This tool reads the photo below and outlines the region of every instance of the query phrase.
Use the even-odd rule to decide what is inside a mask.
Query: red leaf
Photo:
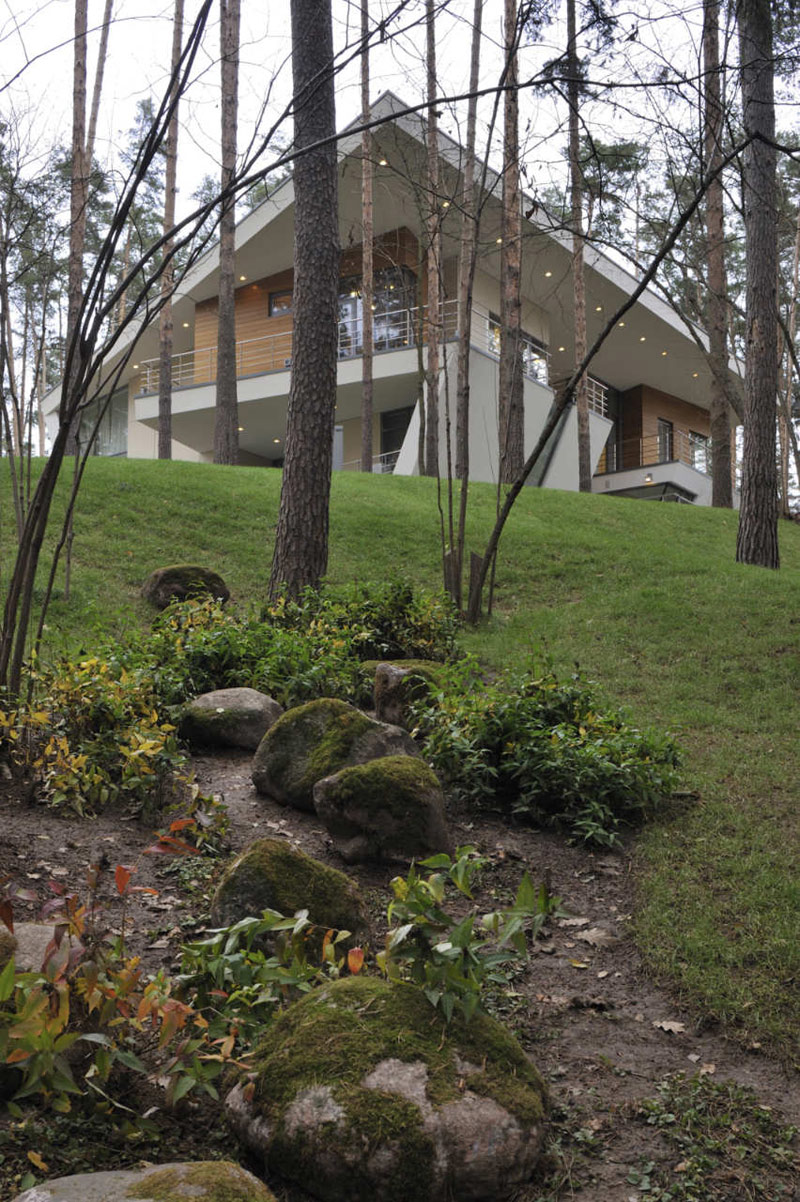
[[[0,900],[0,919],[12,934],[14,933],[13,910],[11,903],[7,898]]]
[[[151,887],[137,886],[130,886],[127,891],[129,893],[136,893],[156,895],[157,896],[159,891],[156,889]]]
[[[347,961],[349,970],[351,974],[356,975],[360,972],[364,962],[364,952],[362,948],[358,947],[353,947],[348,953]]]
[[[117,890],[120,895],[124,894],[126,891],[132,876],[133,870],[125,865],[117,864],[115,871],[115,879]]]
[[[169,830],[172,834],[181,830],[195,825],[195,820],[191,818],[184,818],[182,819],[177,819],[172,822],[169,827]]]
[[[145,849],[145,854],[191,854],[196,855],[201,854],[198,849],[184,842],[169,835],[160,835],[158,844]]]

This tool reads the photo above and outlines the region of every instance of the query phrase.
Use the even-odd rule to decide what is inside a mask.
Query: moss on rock
[[[348,860],[395,854],[409,858],[452,849],[452,842],[445,817],[443,795],[436,775],[421,759],[400,755],[390,755],[344,769],[333,776],[319,781],[314,790],[315,809],[334,838],[347,843],[339,848]]]
[[[154,1202],[185,1202],[189,1199],[199,1202],[276,1202],[274,1195],[263,1183],[238,1165],[227,1161],[208,1161],[165,1166],[149,1172],[126,1190],[125,1196],[140,1202],[145,1199]]]
[[[447,1147],[442,1145],[443,1130],[460,1104],[486,1097],[502,1108],[529,1157],[520,1172],[529,1172],[541,1139],[545,1092],[543,1082],[512,1035],[488,1016],[476,1015],[468,1025],[456,1017],[447,1027],[416,986],[371,978],[351,977],[317,989],[278,1017],[256,1049],[254,1063],[256,1074],[251,1110],[255,1126],[270,1133],[269,1164],[325,1199],[379,1199],[383,1202],[403,1202],[411,1196],[422,1202],[439,1202],[446,1182],[456,1182],[466,1166],[447,1162]],[[315,1128],[299,1129],[294,1117],[298,1100],[316,1093],[328,1099]],[[514,1176],[501,1166],[496,1194],[462,1192],[464,1197],[500,1197]],[[335,1148],[336,1168],[326,1159],[324,1191],[319,1181],[319,1153],[326,1154]],[[403,1071],[415,1081],[414,1096],[391,1084]],[[370,1163],[385,1166],[377,1185]]]
[[[154,571],[142,586],[142,596],[160,609],[164,609],[173,600],[184,600],[188,598],[210,596],[224,603],[230,598],[230,591],[224,580],[218,573],[198,565],[174,564]]]
[[[313,788],[317,781],[347,766],[393,752],[416,755],[416,748],[405,731],[377,722],[347,703],[337,699],[318,699],[287,711],[269,730],[257,749],[253,763],[252,778],[257,791],[273,796],[278,801],[302,810],[313,811]]]
[[[366,910],[356,883],[343,873],[325,865],[283,840],[261,839],[248,846],[225,870],[212,901],[211,916],[215,925],[230,925],[248,916],[257,915],[268,907],[290,916],[301,909],[308,909],[310,921],[319,926],[358,933],[366,927]]]

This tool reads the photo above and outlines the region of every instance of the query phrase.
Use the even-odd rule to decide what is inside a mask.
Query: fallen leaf
[[[589,964],[581,961],[572,959],[568,962],[575,968],[581,970],[585,970],[589,968]]]
[[[686,1172],[689,1167],[689,1161],[681,1161],[675,1166],[673,1171],[677,1173],[681,1173]]]
[[[602,979],[606,978],[609,974],[609,970],[602,970],[597,973],[598,979]]]
[[[692,1062],[695,1063],[699,1062],[701,1058],[699,1054],[693,1053],[689,1054],[687,1058]]]
[[[713,1063],[704,1063],[701,1067],[699,1071],[699,1076],[707,1075],[711,1075],[715,1073],[716,1069],[716,1065]]]
[[[563,918],[558,920],[560,926],[564,927],[583,926],[588,924],[589,919],[584,917],[574,917]]]
[[[609,947],[614,945],[619,942],[619,937],[604,929],[599,927],[595,927],[585,931],[577,932],[576,938],[597,947]]]
[[[634,1021],[638,1023],[642,1023],[645,1021],[643,1013],[637,1013],[634,1017]]]
[[[49,1167],[48,1165],[37,1152],[30,1150],[27,1153],[27,1157],[32,1164],[41,1171],[45,1173],[49,1172]]]
[[[654,1027],[665,1031],[669,1033],[680,1033],[685,1032],[685,1024],[676,1021],[668,1020],[659,1020],[652,1023]]]

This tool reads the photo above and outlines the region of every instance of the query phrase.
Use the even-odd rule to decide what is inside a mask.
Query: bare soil
[[[648,1161],[674,1169],[675,1155],[658,1131],[636,1118],[637,1102],[655,1096],[657,1084],[670,1074],[702,1072],[752,1088],[762,1103],[800,1127],[799,1076],[755,1047],[745,1048],[686,1009],[648,976],[628,929],[636,901],[636,876],[631,850],[593,852],[566,844],[565,839],[457,808],[450,815],[457,844],[473,843],[490,859],[476,901],[481,912],[511,900],[525,868],[536,884],[545,880],[569,916],[551,920],[529,963],[514,982],[514,997],[497,999],[498,1008],[550,1085],[555,1142],[560,1146],[546,1159],[538,1180],[520,1194],[518,1202],[577,1197],[584,1202],[624,1202],[645,1197],[625,1179]],[[162,857],[143,855],[155,828],[119,811],[89,821],[48,812],[0,783],[0,880],[8,877],[38,891],[39,902],[15,905],[17,918],[34,919],[54,880],[82,891],[88,864],[100,862],[107,867],[101,890],[115,916],[114,866],[136,865],[136,883],[158,888],[158,896],[138,895],[125,928],[132,931],[130,946],[153,968],[174,963],[179,943],[203,930],[204,904],[187,900]],[[250,757],[245,753],[198,757],[193,764],[201,791],[222,796],[230,812],[230,846],[235,852],[257,837],[285,837],[329,865],[343,867],[317,817],[285,809],[256,794],[250,780]],[[381,940],[380,918],[388,899],[388,883],[404,866],[390,863],[348,869],[364,890],[375,918],[374,944]],[[214,1114],[186,1110],[186,1153],[222,1134]],[[270,1181],[280,1198],[301,1202],[303,1194]],[[731,1190],[731,1200],[750,1196]]]

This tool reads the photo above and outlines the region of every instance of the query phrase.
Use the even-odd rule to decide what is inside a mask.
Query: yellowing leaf
[[[49,1172],[49,1166],[38,1153],[32,1150],[28,1150],[27,1155],[28,1159],[36,1168],[45,1173]]]
[[[661,1020],[659,1021],[654,1021],[652,1025],[656,1028],[663,1030],[669,1033],[682,1033],[686,1031],[685,1024],[680,1022],[668,1020]]]
[[[360,972],[364,962],[364,953],[362,948],[358,947],[353,947],[348,953],[347,962],[348,960],[348,968],[351,974],[356,975]]]

